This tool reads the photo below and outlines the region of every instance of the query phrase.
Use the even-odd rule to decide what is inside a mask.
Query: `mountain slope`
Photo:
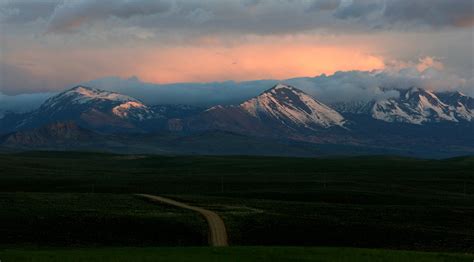
[[[0,143],[5,146],[12,147],[26,147],[30,148],[41,147],[49,147],[53,148],[57,146],[73,146],[93,143],[97,140],[99,140],[99,135],[80,127],[73,122],[57,122],[30,130],[24,131],[19,131],[5,136],[0,139]]]
[[[438,94],[439,99],[450,106],[454,112],[456,118],[459,120],[470,121],[468,122],[474,121],[474,98],[467,96],[461,92],[455,91],[457,92],[446,92]]]
[[[338,112],[342,114],[369,114],[375,102],[376,101],[369,101],[355,100],[357,101],[353,101],[339,102],[330,104],[330,106]]]
[[[181,119],[197,115],[205,109],[203,108],[194,106],[186,105],[179,105],[168,104],[164,105],[155,105],[151,107],[153,111],[157,114],[166,118],[167,119]]]

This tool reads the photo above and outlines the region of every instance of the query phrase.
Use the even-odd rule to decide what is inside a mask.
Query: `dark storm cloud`
[[[202,0],[163,0],[155,1],[139,0],[135,1],[125,0],[77,0],[75,1],[67,1],[57,7],[50,19],[48,32],[70,32],[85,24],[106,20],[112,17],[123,19],[127,25],[159,30],[178,30],[182,33],[191,30],[195,30],[199,32],[244,33],[257,33],[268,34],[291,30],[297,31],[311,29],[314,25],[314,20],[319,20],[305,12],[311,4],[311,2],[299,0],[287,1],[250,0],[234,1]]]
[[[421,24],[427,24],[435,27],[444,26],[450,26],[465,27],[474,25],[474,1],[470,0],[401,0],[399,1],[387,1],[384,13],[384,16],[387,22],[391,23],[404,22],[413,22]]]
[[[53,13],[54,9],[60,2],[59,0],[52,0],[30,1],[21,0],[15,1],[0,1],[0,18],[2,23],[25,23],[33,21],[39,18],[49,19]]]
[[[387,0],[354,0],[348,2],[335,11],[335,16],[342,19],[361,19],[382,27],[389,28],[393,28],[397,26],[416,25],[427,25],[435,28],[448,26],[459,27],[465,27],[472,26],[474,21],[474,1],[470,0],[396,0],[391,1]]]
[[[346,4],[345,4],[338,8],[334,14],[334,16],[341,19],[366,17],[370,15],[375,12],[382,12],[384,5],[384,0],[355,0]]]
[[[135,1],[119,0],[77,0],[68,1],[57,7],[51,18],[50,29],[59,31],[75,28],[84,23],[104,19],[113,16],[125,19],[135,16],[145,18],[141,20],[136,18],[132,23],[157,28],[164,27],[177,30],[186,29],[191,26],[196,26],[198,30],[206,31],[256,33],[284,33],[290,31],[294,32],[322,28],[333,28],[334,23],[354,23],[345,20],[355,19],[358,23],[359,29],[378,27],[387,28],[414,24],[427,25],[435,28],[447,26],[471,26],[474,19],[473,0],[458,0],[454,1],[440,0],[400,0],[396,1],[380,0],[354,0],[350,1],[328,0],[301,1],[295,0],[278,1],[260,0],[225,1],[209,0],[189,0],[185,1],[175,0],[148,1],[142,0]]]
[[[172,5],[172,1],[162,0],[155,1],[139,0],[132,1],[126,0],[77,0],[73,1],[66,1],[56,7],[52,15],[49,26],[48,31],[61,32],[67,32],[78,28],[85,23],[92,23],[97,21],[106,19],[112,16],[124,19],[134,16],[156,14],[162,13],[168,11]]]
[[[315,2],[314,0],[311,7],[317,10],[334,10],[340,6],[341,0],[316,0]]]
[[[474,1],[470,0],[317,0],[310,1],[298,0],[247,0],[233,1],[211,0],[159,0],[155,1],[141,0],[78,0],[70,1],[48,0],[36,1],[30,0],[12,1],[0,0],[0,12],[3,22],[26,22],[42,17],[49,20],[48,32],[71,32],[85,24],[99,22],[114,17],[124,20],[124,24],[130,26],[141,26],[154,29],[187,30],[191,28],[203,32],[274,34],[291,32],[295,33],[308,30],[325,29],[341,29],[345,31],[358,30],[371,30],[375,28],[409,28],[414,25],[423,25],[435,28],[446,27],[463,27],[472,26],[474,21]],[[337,26],[341,24],[345,27]]]

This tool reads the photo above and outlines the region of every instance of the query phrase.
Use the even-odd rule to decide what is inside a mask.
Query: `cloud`
[[[380,73],[378,77],[381,81],[381,85],[389,87],[396,86],[401,86],[408,87],[415,86],[434,91],[450,91],[457,90],[474,97],[474,76],[472,75],[468,78],[460,76],[446,69],[443,61],[435,57],[426,56],[420,58],[416,61],[400,62],[393,62],[384,70]]]
[[[419,63],[406,63],[406,67],[388,67],[383,70],[365,71],[357,71],[337,72],[329,76],[323,75],[312,78],[299,78],[285,81],[296,86],[324,102],[329,104],[333,103],[355,101],[365,101],[385,99],[391,97],[397,97],[400,93],[396,90],[407,89],[413,87],[418,87],[437,92],[452,91],[460,91],[470,96],[474,97],[474,78],[469,79],[465,79],[443,70],[441,62],[431,57],[424,57],[419,59]],[[426,67],[429,64],[433,66]]]
[[[331,104],[341,102],[378,100],[399,96],[398,90],[419,87],[438,92],[458,90],[474,97],[474,79],[467,80],[438,68],[442,63],[433,57],[422,57],[416,62],[407,62],[404,67],[390,67],[383,70],[365,71],[356,70],[344,72],[340,71],[330,75],[323,74],[315,77],[303,77],[284,80],[269,80],[238,82],[229,81],[225,82],[197,83],[189,83],[160,85],[142,82],[137,78],[126,79],[114,78],[106,78],[84,83],[90,86],[123,93],[136,97],[150,104],[175,103],[205,106],[212,106],[218,104],[237,104],[251,97],[255,96],[279,82],[287,83],[303,90],[325,103]],[[426,68],[419,66],[428,64],[436,66]]]
[[[311,30],[329,30],[333,33],[344,33],[354,31],[370,31],[378,28],[412,30],[422,26],[434,28],[455,27],[472,27],[474,23],[474,2],[470,0],[447,1],[443,0],[376,0],[283,0],[279,1],[267,0],[248,0],[232,1],[210,0],[158,0],[154,1],[142,0],[77,0],[71,1],[49,0],[35,1],[31,0],[19,1],[4,1],[0,3],[0,16],[4,22],[28,22],[40,17],[50,20],[46,32],[64,33],[79,32],[82,26],[90,24],[100,23],[112,18],[124,20],[126,25],[163,30],[187,32],[196,30],[202,33],[280,34],[289,32],[296,33]]]
[[[334,16],[341,19],[356,18],[368,17],[373,13],[378,11],[380,14],[384,7],[384,0],[354,0],[342,5],[338,8],[334,14]]]
[[[385,99],[385,98],[398,96],[398,92],[392,90],[388,91],[383,89],[382,82],[375,73],[366,71],[351,71],[347,72],[337,72],[331,76],[323,75],[312,78],[305,78],[289,80],[289,83],[301,89],[322,101],[329,104],[342,102],[357,101],[365,101]]]
[[[135,77],[125,79],[117,77],[108,77],[80,83],[87,86],[122,93],[139,99],[149,104],[186,104],[205,107],[209,107],[219,104],[238,104],[257,95],[276,84],[282,82],[292,85],[308,93],[324,103],[331,104],[342,102],[379,100],[399,96],[398,90],[414,87],[419,87],[438,92],[457,90],[474,97],[474,78],[465,79],[444,70],[441,61],[432,57],[423,57],[413,62],[395,63],[383,70],[363,71],[357,70],[344,72],[340,71],[330,75],[323,74],[315,77],[303,77],[284,80],[265,80],[238,82],[231,81],[219,82],[191,83],[165,84],[156,84],[144,82]],[[20,111],[26,111],[36,107],[53,93],[40,93],[15,96],[0,95],[0,112],[5,110]]]
[[[28,70],[26,67],[31,66],[28,64],[22,66],[13,64],[5,63],[0,60],[0,93],[9,94],[14,94],[34,92],[40,92],[45,91],[55,86],[54,84],[54,80],[49,80],[46,78],[37,75]]]
[[[78,32],[82,25],[103,22],[113,17],[124,20],[131,26],[137,26],[159,30],[187,32],[196,31],[200,33],[247,33],[268,34],[311,29],[314,25],[314,20],[320,20],[306,12],[310,3],[302,0],[290,1],[270,1],[266,0],[252,1],[186,0],[162,0],[156,1],[138,0],[134,1],[126,0],[78,0],[74,1],[67,1],[57,7],[51,17],[48,32],[62,33],[67,32]],[[302,15],[307,19],[302,19]]]
[[[278,82],[278,80],[264,80],[241,82],[230,81],[220,82],[194,83],[158,84],[147,83],[142,81],[135,77],[124,79],[116,77],[108,77],[83,83],[84,85],[106,90],[118,92],[137,98],[148,104],[186,104],[198,106],[208,107],[220,104],[237,104],[258,94],[269,88]]]
[[[16,95],[28,93],[32,93],[49,92],[67,87],[74,72],[65,72],[61,74],[56,73],[62,69],[60,65],[53,65],[52,67],[46,66],[40,62],[37,62],[33,60],[25,59],[20,59],[13,62],[9,61],[0,61],[0,93],[8,95]]]
[[[381,28],[401,28],[405,30],[410,30],[419,26],[426,26],[434,28],[449,27],[472,27],[474,24],[474,2],[471,0],[458,0],[454,1],[436,0],[351,0],[336,10],[334,14],[337,18],[344,19],[352,19],[368,25],[372,28],[380,27]]]
[[[223,81],[230,80],[243,81],[261,79],[282,79],[318,75],[323,73],[331,74],[339,70],[370,70],[383,68],[384,62],[381,57],[368,54],[365,46],[353,44],[350,47],[315,43],[310,39],[299,38],[277,39],[271,38],[258,39],[246,43],[231,45],[204,39],[201,43],[185,46],[160,46],[148,45],[137,48],[128,46],[112,48],[108,46],[91,48],[32,48],[9,53],[5,69],[0,74],[5,80],[0,84],[0,88],[7,89],[9,94],[16,94],[36,88],[44,88],[50,90],[58,90],[86,80],[101,78],[105,76],[117,76],[126,78],[134,74],[144,81],[157,83],[196,82]],[[17,82],[29,79],[27,83]]]
[[[3,0],[5,1],[0,1],[0,22],[5,23],[27,23],[42,18],[46,19],[50,18],[54,11],[54,9],[60,2],[60,0],[52,0],[30,1],[16,1],[12,0],[8,1]]]
[[[165,0],[150,1],[144,0],[137,0],[133,1],[125,0],[76,0],[74,1],[66,1],[56,7],[51,17],[47,32],[73,32],[86,23],[92,23],[112,17],[116,17],[126,19],[138,15],[160,14],[170,10],[173,2]]]
[[[418,71],[422,72],[426,70],[426,69],[433,68],[437,70],[443,70],[444,68],[444,66],[442,62],[433,57],[424,57],[419,59],[419,62],[416,67]]]
[[[472,27],[474,24],[474,1],[470,0],[457,0],[453,1],[439,0],[400,0],[396,1],[386,1],[385,9],[383,15],[383,16],[387,23],[391,23],[420,24],[429,25],[433,27],[442,27],[446,26],[463,27]]]
[[[315,0],[310,6],[309,11],[331,10],[333,10],[337,9],[340,5],[341,1],[339,0]]]
[[[356,30],[362,31],[377,28],[401,28],[406,30],[418,25],[435,28],[448,27],[469,27],[474,25],[474,9],[472,0],[458,0],[454,1],[438,0],[352,0],[348,1],[330,0],[316,0],[312,1],[294,0],[273,1],[267,0],[251,1],[185,0],[160,0],[156,1],[138,0],[76,0],[66,1],[56,7],[50,19],[49,32],[70,32],[76,30],[85,24],[106,20],[111,17],[128,20],[132,26],[140,26],[164,30],[178,30],[187,31],[191,28],[202,33],[216,32],[223,33],[278,34],[292,32],[303,32],[309,30],[326,29],[347,31]]]
[[[255,79],[284,79],[289,77],[312,76],[324,73],[328,75],[326,81],[323,77],[315,82],[328,88],[326,95],[336,89],[335,95],[345,87],[354,97],[375,94],[379,85],[400,81],[399,86],[412,84],[428,86],[435,89],[456,88],[472,94],[473,62],[472,27],[474,22],[474,2],[470,0],[264,0],[223,1],[219,0],[47,0],[0,0],[0,27],[2,34],[0,41],[0,91],[10,95],[63,89],[79,82],[111,75],[125,78],[136,74],[142,81],[159,83],[223,81],[229,79],[240,81]],[[365,72],[383,68],[385,62],[386,70],[378,75]],[[350,89],[351,81],[359,81],[359,85],[367,88]],[[353,70],[358,73],[333,73]],[[393,59],[393,65],[386,62]]]
[[[0,118],[6,112],[15,112],[19,113],[28,112],[33,110],[39,107],[43,102],[55,93],[46,93],[26,94],[11,96],[5,95],[0,92]]]
[[[294,82],[295,86],[300,86],[302,89],[327,103],[332,103],[352,101],[364,101],[385,99],[389,97],[394,97],[398,96],[397,90],[418,87],[437,92],[452,91],[461,91],[469,95],[474,97],[474,83],[473,79],[465,79],[449,72],[445,71],[442,62],[432,57],[422,57],[416,62],[410,62],[400,63],[394,66],[389,66],[382,70],[338,72],[329,76],[324,75],[313,78],[299,79]]]

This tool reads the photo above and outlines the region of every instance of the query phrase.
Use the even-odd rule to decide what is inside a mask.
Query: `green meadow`
[[[0,155],[0,261],[224,261],[328,261],[471,261],[474,248],[474,158],[468,157],[443,160],[429,160],[392,157],[311,158],[248,157],[121,155],[89,153],[33,152]],[[225,220],[232,248],[219,249],[207,248],[207,228],[204,219],[193,212],[149,202],[133,195],[135,193],[158,194],[215,211]]]

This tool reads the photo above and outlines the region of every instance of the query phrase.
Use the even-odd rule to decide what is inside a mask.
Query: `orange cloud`
[[[202,43],[196,46],[166,47],[151,47],[96,49],[56,50],[53,55],[49,50],[31,49],[11,57],[13,62],[18,61],[28,61],[26,69],[37,75],[54,80],[57,84],[61,83],[65,85],[94,79],[106,76],[114,76],[127,77],[134,75],[145,81],[157,83],[190,82],[200,82],[234,80],[239,81],[261,79],[281,79],[304,76],[315,76],[323,73],[331,74],[337,71],[382,69],[385,63],[381,57],[370,55],[363,48],[357,47],[322,45],[315,43],[297,43],[285,41],[274,43],[265,40],[264,42],[229,46],[217,43]]]
[[[318,75],[322,73],[331,74],[337,71],[358,70],[367,70],[380,69],[384,67],[384,62],[382,58],[366,54],[360,50],[342,47],[303,45],[252,44],[226,48],[222,47],[207,48],[193,47],[171,48],[165,51],[158,49],[149,53],[148,60],[137,68],[136,74],[146,81],[162,83],[197,81],[235,80],[272,79],[282,79],[294,77]]]
[[[439,70],[443,70],[444,68],[444,67],[443,63],[437,60],[436,58],[432,57],[424,57],[419,59],[419,63],[416,66],[416,67],[419,72],[423,72],[425,70],[429,68],[433,68]]]
[[[459,27],[470,27],[474,26],[474,16],[470,15],[472,16],[463,17],[456,20],[454,24]]]

